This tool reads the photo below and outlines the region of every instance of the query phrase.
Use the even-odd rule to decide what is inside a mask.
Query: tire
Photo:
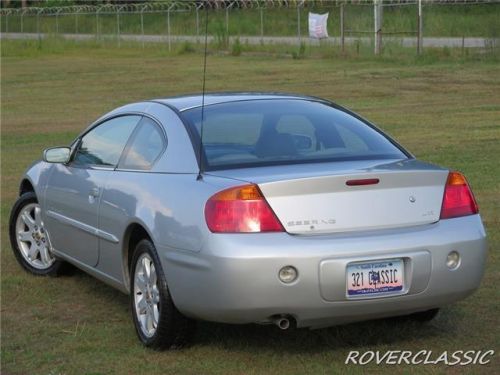
[[[439,308],[435,308],[435,309],[428,310],[411,314],[406,316],[408,319],[416,322],[423,323],[429,322],[433,320],[438,314],[440,310]]]
[[[27,271],[32,274],[39,276],[56,276],[63,270],[65,263],[53,255],[50,249],[50,244],[49,235],[45,228],[40,215],[40,207],[36,196],[34,192],[28,192],[21,195],[15,203],[11,211],[9,226],[9,235],[12,249],[17,262]]]
[[[195,328],[195,322],[181,314],[176,308],[169,292],[164,272],[153,244],[150,240],[144,239],[138,243],[133,254],[131,266],[130,289],[131,312],[136,332],[141,342],[147,347],[155,349],[179,349],[188,345],[192,338]],[[149,277],[146,273],[149,264]]]

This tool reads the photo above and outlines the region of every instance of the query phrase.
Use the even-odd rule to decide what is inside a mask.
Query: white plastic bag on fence
[[[319,39],[328,38],[327,24],[329,13],[321,14],[317,14],[309,12],[309,34],[310,38]]]

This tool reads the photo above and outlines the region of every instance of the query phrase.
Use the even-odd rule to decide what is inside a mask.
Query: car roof
[[[204,97],[204,105],[209,105],[239,101],[256,100],[290,99],[301,100],[308,100],[319,101],[329,103],[327,100],[311,96],[307,96],[294,94],[284,93],[260,92],[219,92],[215,93],[206,93]],[[155,99],[151,101],[162,103],[173,107],[182,112],[183,111],[194,108],[201,107],[203,100],[203,96],[200,94],[190,94],[192,95],[175,96],[175,97]]]

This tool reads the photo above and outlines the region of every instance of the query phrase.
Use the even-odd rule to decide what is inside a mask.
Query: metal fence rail
[[[296,8],[313,7],[317,6],[324,7],[330,6],[337,7],[341,5],[372,6],[375,0],[171,0],[169,1],[115,4],[109,3],[97,5],[80,5],[45,7],[38,7],[32,6],[24,8],[10,8],[0,7],[0,16],[11,15],[24,15],[28,16],[39,15],[71,15],[76,13],[83,14],[116,14],[116,12],[126,13],[127,12],[134,13],[142,11],[149,12],[159,12],[179,10],[187,10],[200,9],[206,7],[213,9],[229,9],[238,8],[243,9]],[[466,5],[477,4],[498,3],[500,0],[423,0],[424,5]],[[384,6],[393,6],[417,4],[420,0],[381,0]]]
[[[413,38],[419,54],[423,49],[423,25],[424,11],[431,5],[453,5],[458,6],[496,3],[500,4],[500,0],[248,0],[217,0],[189,1],[171,0],[172,1],[94,5],[80,5],[55,7],[0,8],[3,33],[35,33],[40,37],[44,34],[58,34],[62,35],[75,34],[95,35],[96,40],[107,38],[115,38],[119,47],[124,36],[137,35],[142,43],[153,40],[150,36],[164,36],[170,50],[173,41],[186,40],[193,36],[200,36],[203,13],[206,9],[216,16],[217,24],[211,24],[211,33],[228,41],[232,37],[244,36],[253,40],[260,37],[260,43],[269,42],[279,42],[278,36],[285,40],[292,38],[295,29],[296,44],[303,44],[307,39],[307,11],[338,13],[337,38],[330,38],[344,50],[346,43],[356,39],[360,41],[368,41],[374,45],[374,53],[381,53],[383,39],[400,37]],[[384,9],[406,9],[414,15],[415,24],[410,27],[392,30],[385,29],[383,19]],[[266,22],[267,12],[275,12],[273,21],[288,22],[289,35],[275,35],[272,30],[274,25]],[[251,16],[251,32],[243,35],[237,27],[243,13]],[[355,28],[350,24],[357,20]],[[278,10],[280,18],[275,17]]]

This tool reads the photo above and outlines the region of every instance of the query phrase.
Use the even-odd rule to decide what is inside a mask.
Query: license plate
[[[347,269],[347,296],[363,296],[381,294],[389,294],[401,292],[404,286],[404,263],[402,259],[395,259],[391,260],[348,264]]]

